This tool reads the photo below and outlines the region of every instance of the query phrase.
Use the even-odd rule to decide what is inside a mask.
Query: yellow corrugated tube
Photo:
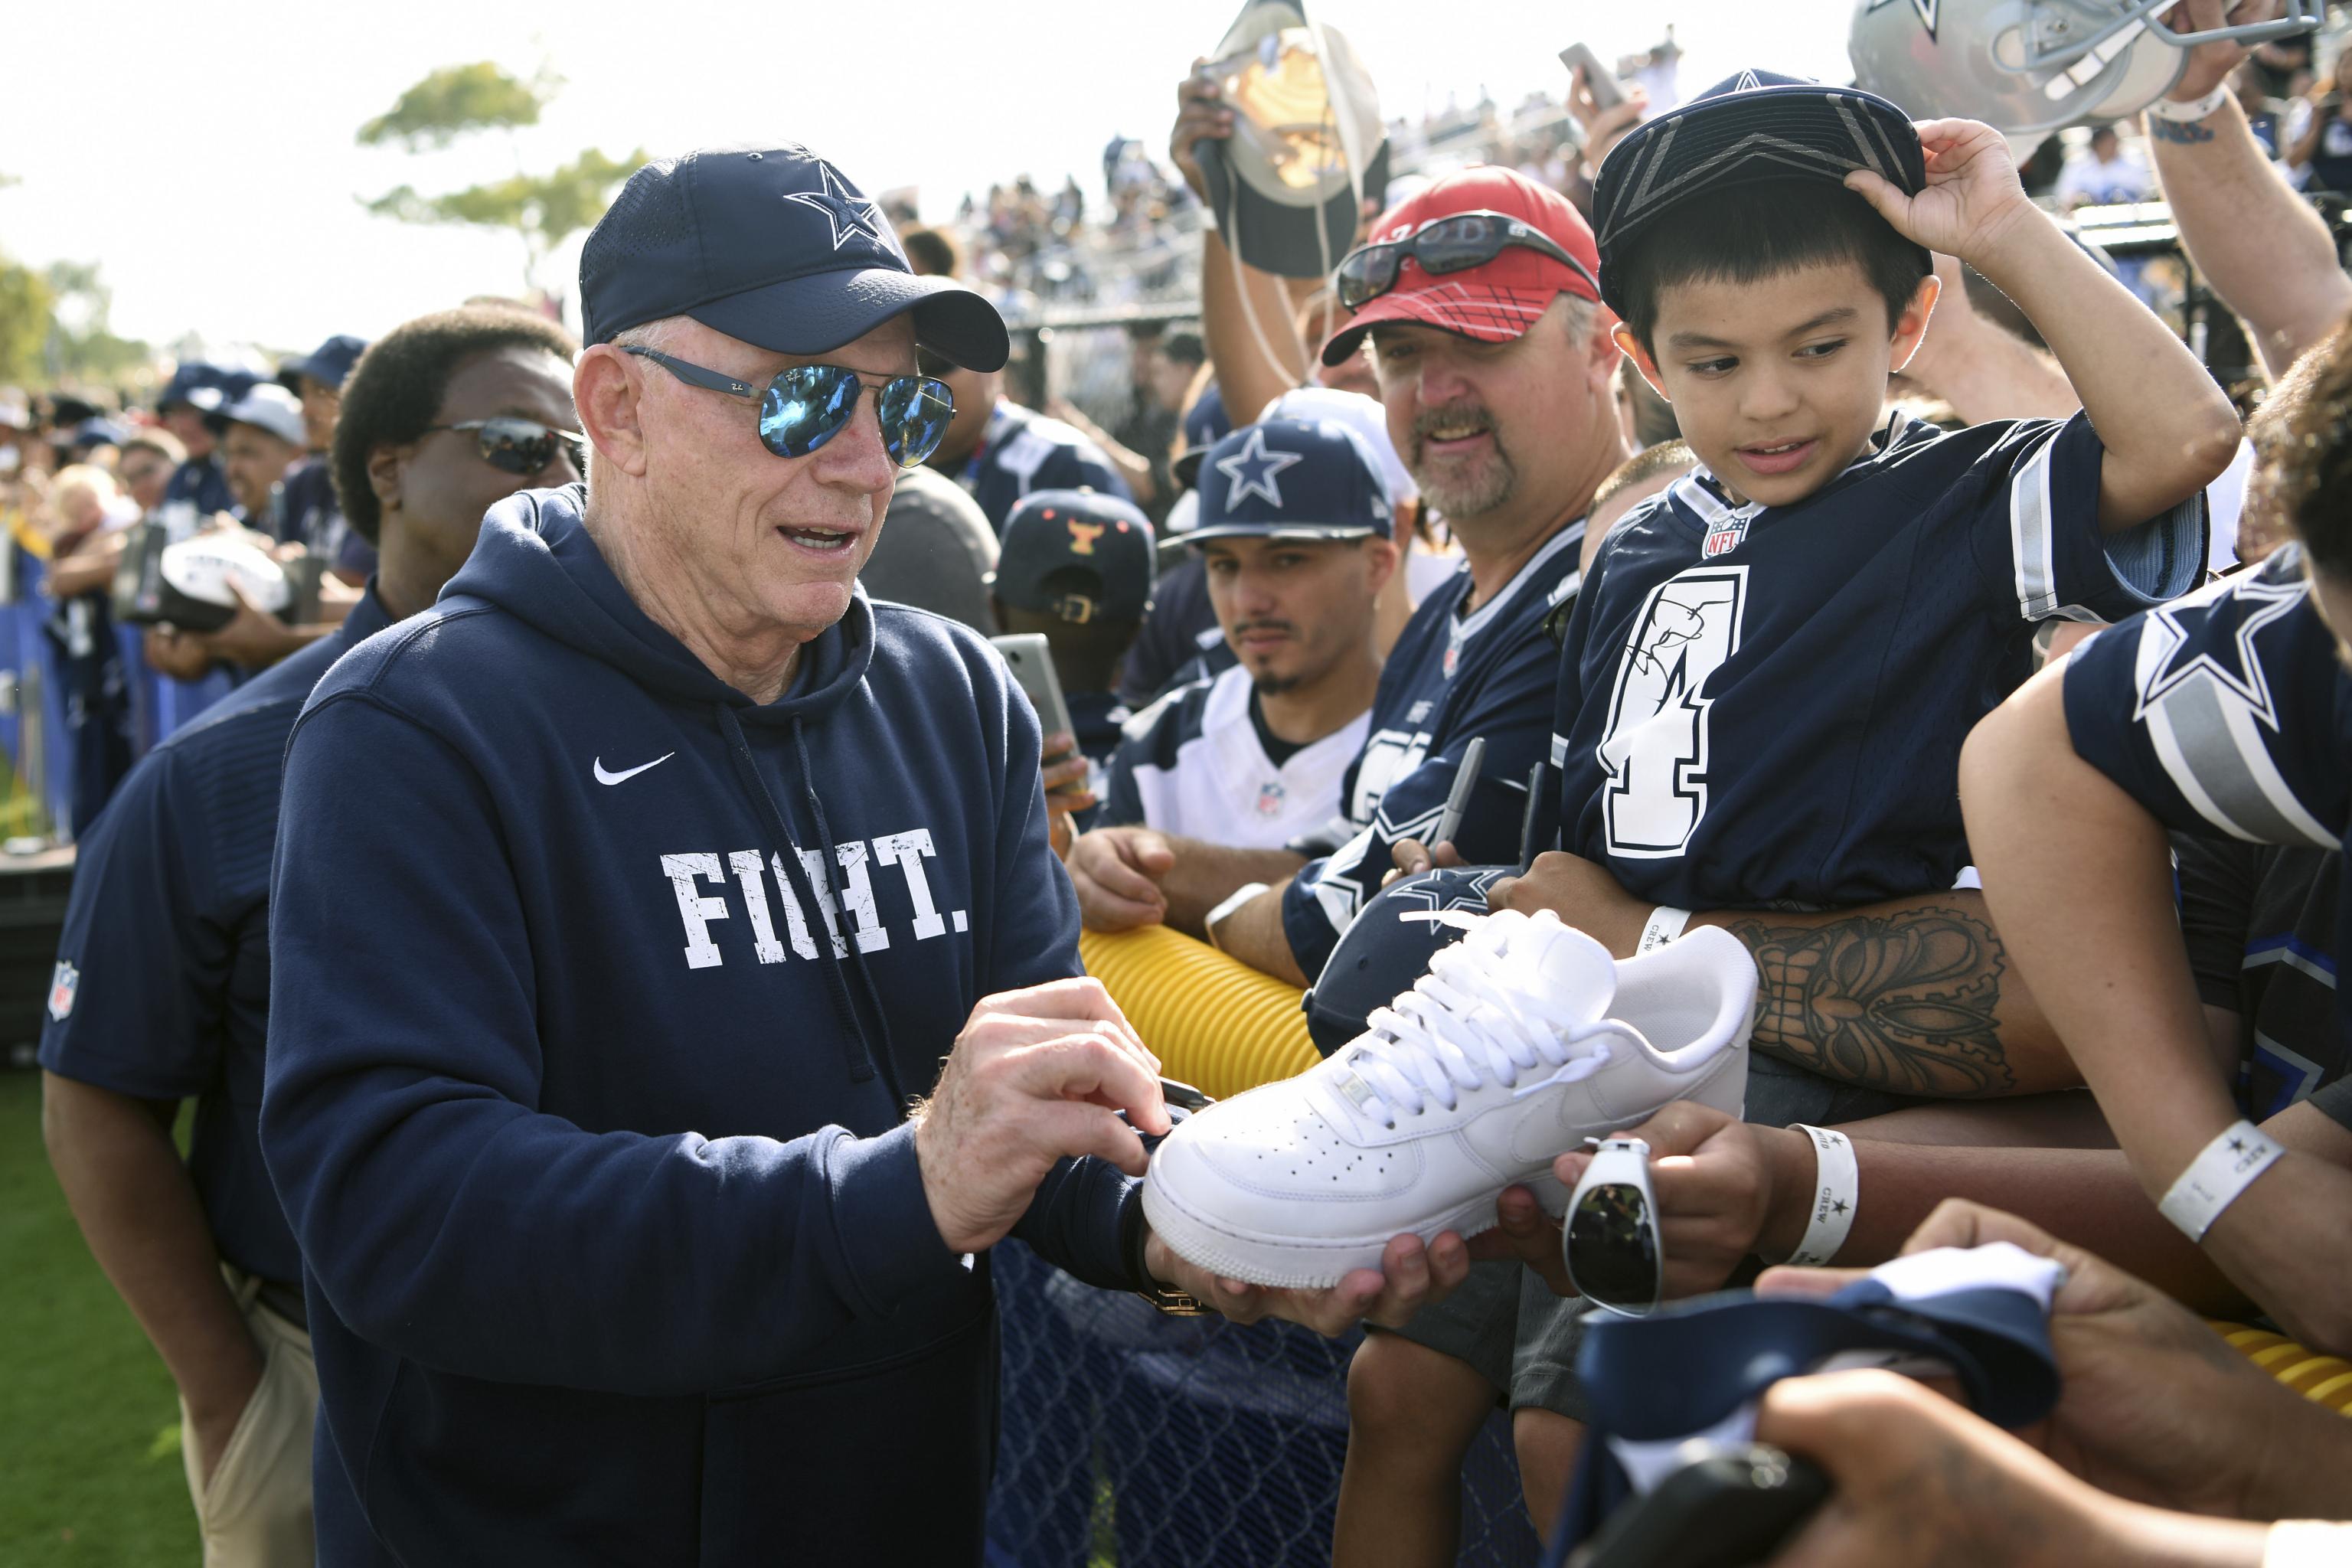
[[[1297,989],[1166,927],[1153,926],[1118,933],[1082,932],[1080,947],[1087,972],[1101,980],[1150,1049],[1161,1058],[1164,1075],[1192,1085],[1221,1100],[1265,1082],[1294,1076],[1318,1062]]]

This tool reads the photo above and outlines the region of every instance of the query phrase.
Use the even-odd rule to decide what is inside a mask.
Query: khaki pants
[[[202,1532],[205,1568],[310,1568],[315,1557],[311,1494],[311,1440],[320,1392],[308,1332],[257,1300],[257,1280],[225,1265],[224,1273],[266,1358],[261,1378],[205,1486],[193,1425],[182,1400],[184,1464]]]

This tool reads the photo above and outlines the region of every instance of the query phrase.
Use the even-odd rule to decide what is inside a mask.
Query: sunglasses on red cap
[[[1432,276],[1458,272],[1492,263],[1507,247],[1528,247],[1566,265],[1586,282],[1597,300],[1600,285],[1590,270],[1555,241],[1522,219],[1489,209],[1435,218],[1405,239],[1367,245],[1345,256],[1336,272],[1336,289],[1341,304],[1352,312],[1395,288],[1403,260],[1410,257]]]

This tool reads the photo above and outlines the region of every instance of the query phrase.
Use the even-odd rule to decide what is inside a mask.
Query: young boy
[[[1956,798],[1957,758],[1970,726],[2028,674],[2036,622],[2116,619],[2193,587],[2204,559],[2203,488],[2229,463],[2240,434],[2231,404],[2169,331],[2026,200],[2000,134],[1970,121],[1920,122],[1869,94],[1748,71],[1643,127],[1612,152],[1593,195],[1603,300],[1620,315],[1619,344],[1673,409],[1700,467],[1622,521],[1601,545],[1568,626],[1554,726],[1562,848],[1495,899],[1599,931],[1592,888],[1656,907],[1619,954],[1759,908],[1817,911],[1948,895],[1969,859]],[[2084,399],[2074,419],[1994,422],[1948,434],[1883,409],[1889,378],[1919,345],[1937,297],[1930,250],[1973,263],[2038,325]],[[1867,1115],[1895,1103],[1851,1086],[1905,1080],[1887,1059],[1913,1043],[1869,1034],[1873,1018],[1776,1017],[1786,986],[1768,984],[1748,1092],[1749,1118],[1785,1125]],[[1522,1301],[1513,1402],[1574,1414],[1573,1334]],[[1575,1431],[1528,1407],[1517,1418],[1529,1498],[1553,1500]],[[1485,1342],[1464,1319],[1482,1304],[1467,1287],[1401,1335],[1437,1349]],[[1805,1056],[1839,1079],[1769,1058],[1807,1032]],[[1812,990],[1858,992],[1869,975],[1822,973]],[[1872,963],[1900,958],[1899,940],[1856,950]]]

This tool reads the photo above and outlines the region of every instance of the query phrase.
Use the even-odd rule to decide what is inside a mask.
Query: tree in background
[[[59,261],[47,268],[43,279],[51,299],[49,326],[43,357],[51,379],[66,384],[118,386],[150,361],[152,350],[146,342],[120,337],[110,330],[111,289],[100,280],[99,263]]]
[[[47,338],[52,317],[52,296],[44,279],[30,268],[0,256],[0,384],[34,383],[43,380],[42,351]]]
[[[592,147],[544,174],[524,173],[517,147],[517,174],[508,178],[428,196],[405,183],[364,204],[371,212],[406,222],[467,225],[512,230],[524,243],[526,286],[551,295],[541,275],[546,258],[570,236],[593,225],[605,209],[613,190],[649,156],[641,149],[618,161]],[[535,124],[563,83],[543,69],[529,81],[508,73],[489,61],[438,68],[404,92],[389,111],[362,125],[355,139],[363,146],[397,145],[413,154],[445,149],[462,137],[490,131],[503,132],[513,146],[517,130]]]

